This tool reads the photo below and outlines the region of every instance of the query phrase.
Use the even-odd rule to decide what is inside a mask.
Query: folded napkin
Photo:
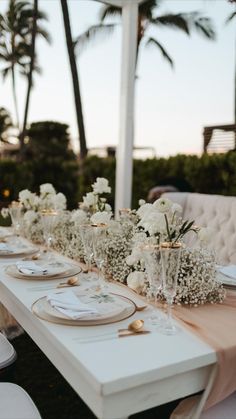
[[[33,262],[29,261],[20,261],[22,262],[17,262],[16,265],[19,272],[27,275],[40,274],[44,275],[48,272],[47,268],[43,267],[40,266]]]
[[[12,251],[6,243],[0,243],[0,252],[12,253]]]
[[[57,293],[51,294],[47,296],[47,300],[50,304],[53,307],[68,317],[72,319],[79,319],[89,315],[98,313],[97,309],[90,306],[81,302],[79,298],[77,297],[73,291],[69,290],[62,293]]]
[[[223,274],[228,277],[236,280],[236,265],[230,265],[226,266],[223,266],[219,268],[219,272]]]

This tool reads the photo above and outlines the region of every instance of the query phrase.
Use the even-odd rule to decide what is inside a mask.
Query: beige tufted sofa
[[[228,197],[224,196],[181,192],[170,192],[163,195],[164,196],[179,204],[183,207],[183,219],[195,220],[196,224],[200,226],[209,227],[213,232],[210,238],[209,246],[216,254],[217,262],[221,264],[236,264],[236,197]]]

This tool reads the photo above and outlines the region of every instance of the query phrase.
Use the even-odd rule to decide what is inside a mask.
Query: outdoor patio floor
[[[12,341],[18,356],[16,363],[3,374],[0,374],[0,381],[9,381],[17,383],[25,389],[30,395],[39,409],[43,419],[97,419],[82,400],[78,396],[64,379],[60,373],[56,369],[34,343],[27,334],[23,334]],[[132,415],[132,419],[168,419],[177,402],[173,403],[143,412],[138,414]]]

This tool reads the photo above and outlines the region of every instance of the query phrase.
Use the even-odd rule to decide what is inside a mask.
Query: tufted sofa
[[[200,226],[209,227],[212,231],[212,235],[210,238],[209,247],[215,251],[218,263],[227,265],[228,264],[236,264],[236,197],[228,197],[224,196],[181,192],[169,192],[162,195],[183,206],[183,219],[195,220],[196,224]]]

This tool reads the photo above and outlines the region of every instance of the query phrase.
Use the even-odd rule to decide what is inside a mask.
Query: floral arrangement
[[[58,216],[55,224],[53,245],[54,249],[66,256],[76,260],[84,260],[85,256],[82,241],[80,235],[80,225],[87,224],[107,224],[106,237],[103,244],[106,263],[104,267],[104,272],[107,278],[116,280],[126,284],[137,292],[149,296],[152,292],[145,270],[145,261],[141,247],[149,244],[157,245],[161,242],[166,242],[173,245],[184,240],[187,233],[195,234],[199,245],[193,248],[186,247],[182,250],[175,303],[180,304],[189,304],[195,306],[209,302],[214,303],[223,301],[225,294],[222,285],[215,280],[215,261],[213,256],[206,247],[210,232],[207,228],[200,228],[194,225],[194,221],[186,221],[181,218],[182,207],[164,198],[160,198],[152,204],[147,203],[143,200],[139,201],[138,211],[125,209],[121,210],[119,220],[114,221],[112,211],[106,197],[111,191],[108,180],[104,178],[97,178],[92,187],[92,191],[85,195],[77,210],[66,211],[66,199],[64,195],[55,191],[54,187],[50,184],[41,185],[39,195],[26,190],[20,192],[19,197],[24,213],[23,221],[25,236],[34,241],[40,242],[43,238],[39,214],[42,209],[58,209]],[[7,209],[2,209],[2,215],[8,215]],[[159,298],[163,298],[161,292]]]

